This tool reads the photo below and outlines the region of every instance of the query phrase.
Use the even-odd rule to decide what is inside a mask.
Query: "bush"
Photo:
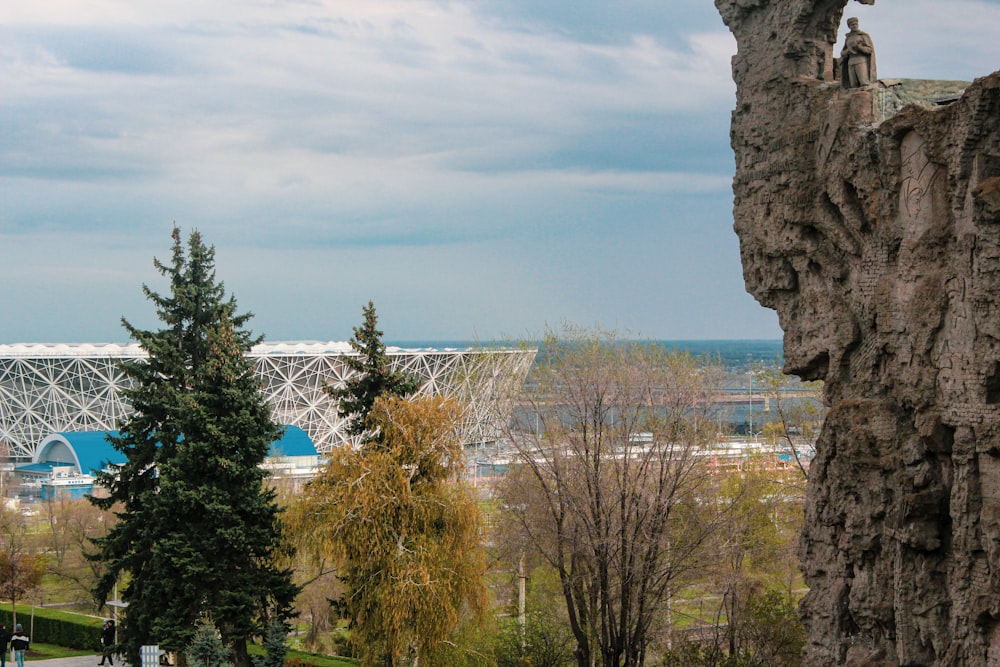
[[[191,644],[186,650],[186,654],[189,664],[195,667],[227,667],[231,664],[228,660],[228,654],[222,643],[215,627],[207,623],[202,623],[199,627]]]
[[[358,660],[340,657],[334,657],[298,651],[290,650],[286,653],[285,667],[354,667],[358,664]]]
[[[761,595],[754,596],[747,603],[744,633],[757,664],[772,667],[797,667],[802,664],[801,655],[806,642],[806,632],[796,613],[796,604],[786,595],[774,590],[770,590]]]
[[[725,642],[725,633],[717,630],[714,643],[683,642],[666,652],[662,663],[664,667],[802,667],[802,651],[806,642],[806,633],[796,614],[796,603],[786,594],[778,590],[752,591],[744,602],[741,615],[744,620],[736,630],[737,651],[731,655],[722,647]]]
[[[527,665],[534,667],[569,667],[575,663],[573,652],[575,642],[567,624],[561,622],[551,614],[539,611],[526,614],[526,621],[523,633],[516,617],[499,618],[500,624],[495,650],[498,667],[523,667]]]
[[[284,667],[287,650],[286,644],[288,631],[286,624],[280,620],[275,619],[269,624],[263,640],[264,656],[252,656],[252,663],[254,667]]]
[[[717,646],[704,646],[696,642],[685,641],[666,651],[663,658],[663,667],[743,667],[737,657],[729,657]]]
[[[354,658],[359,657],[351,635],[346,630],[338,629],[331,633],[330,637],[331,641],[331,648],[334,654],[341,657],[350,658]]]
[[[32,642],[41,642],[71,648],[96,652],[101,652],[100,633],[103,620],[102,618],[69,613],[46,608],[35,608],[33,626]],[[0,621],[6,624],[11,632],[14,626],[13,613],[10,604],[1,604],[0,609]],[[18,620],[27,630],[30,626],[32,613],[29,608],[18,606]]]
[[[45,608],[34,608],[34,633],[31,637],[32,642],[40,642],[70,648],[100,653],[102,649],[100,642],[100,632],[104,618],[71,613]],[[284,663],[286,667],[352,667],[357,664],[356,660],[288,650]],[[0,604],[0,622],[5,623],[11,631],[14,626],[11,604]],[[18,606],[18,620],[26,629],[30,628],[31,608]],[[258,654],[264,654],[263,649],[257,648]],[[255,652],[252,645],[250,651]]]

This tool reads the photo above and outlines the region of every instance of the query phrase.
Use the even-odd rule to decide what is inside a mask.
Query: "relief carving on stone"
[[[904,234],[904,243],[908,240],[917,240],[921,232],[932,226],[934,219],[934,199],[933,194],[942,176],[941,169],[929,160],[926,151],[926,143],[916,132],[911,131],[904,137],[900,147],[901,161],[901,183],[899,207],[901,228]]]

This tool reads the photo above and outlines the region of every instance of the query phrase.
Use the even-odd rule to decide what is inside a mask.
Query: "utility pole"
[[[522,655],[526,650],[526,614],[525,610],[526,588],[525,557],[524,551],[522,550],[519,561],[518,607],[518,617],[520,632]]]

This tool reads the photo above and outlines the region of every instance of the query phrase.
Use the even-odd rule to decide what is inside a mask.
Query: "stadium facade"
[[[9,456],[19,460],[30,459],[45,438],[55,432],[115,430],[130,411],[122,393],[130,384],[119,366],[122,361],[145,359],[145,351],[137,345],[95,344],[21,344],[0,346],[0,441]],[[390,367],[419,378],[421,395],[450,395],[465,405],[461,429],[463,441],[470,444],[497,440],[512,408],[514,395],[523,383],[535,357],[534,350],[492,349],[411,349],[387,348]],[[345,432],[346,422],[338,414],[338,403],[324,392],[324,386],[339,386],[352,374],[344,359],[355,354],[348,343],[290,342],[259,344],[249,354],[276,422],[300,426],[310,437],[321,454],[352,442]]]

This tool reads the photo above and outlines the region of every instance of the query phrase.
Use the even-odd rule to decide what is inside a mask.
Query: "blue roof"
[[[108,468],[109,464],[123,464],[127,461],[125,455],[114,448],[107,439],[107,435],[118,436],[118,431],[88,431],[84,432],[62,432],[49,436],[42,443],[61,440],[69,445],[79,464],[82,474],[91,474]],[[282,438],[271,444],[269,456],[316,456],[318,453],[311,439],[305,431],[299,427],[291,425],[285,425]],[[39,452],[40,459],[47,448],[42,448]],[[39,460],[43,465],[47,461]]]
[[[35,463],[33,464],[29,464],[18,466],[16,468],[18,472],[35,472],[48,474],[52,472],[54,468],[62,466],[70,466],[74,464],[66,463]]]
[[[269,456],[273,457],[286,456],[291,456],[295,457],[304,456],[316,456],[318,453],[313,442],[306,432],[300,427],[292,425],[285,425],[283,434],[281,438],[271,444]]]
[[[88,432],[62,432],[58,434],[69,444],[76,456],[82,474],[92,474],[108,468],[109,464],[122,464],[126,462],[126,457],[114,448],[107,439],[108,435],[118,436],[118,431],[105,432],[101,431],[90,431]]]

